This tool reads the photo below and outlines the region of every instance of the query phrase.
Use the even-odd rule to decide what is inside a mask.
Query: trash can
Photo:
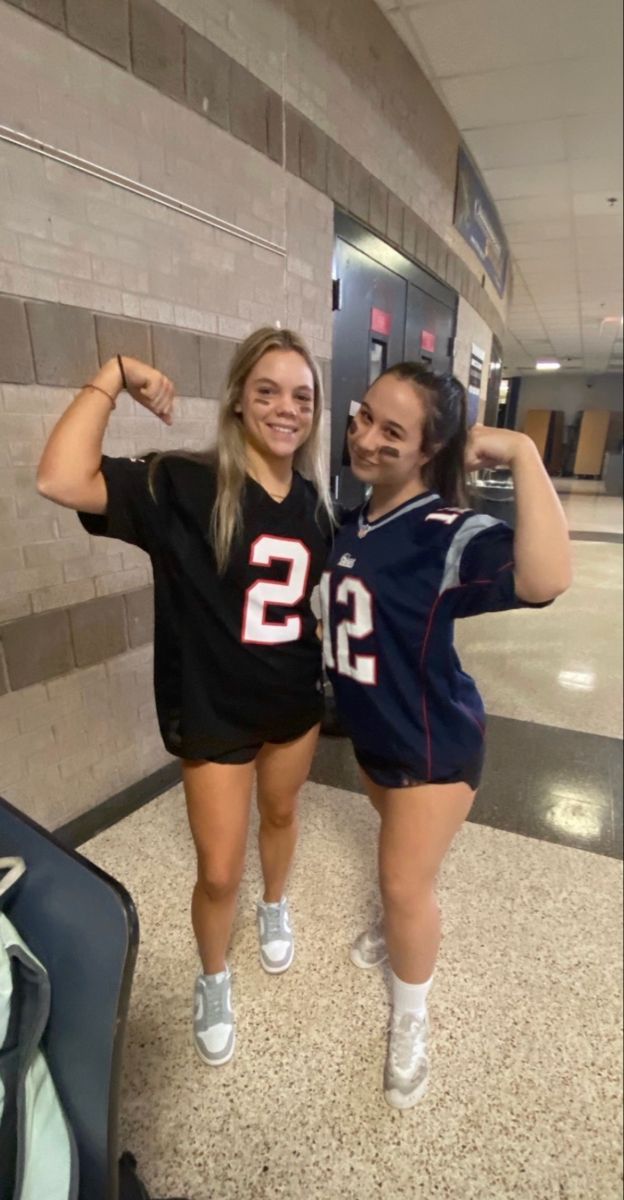
[[[476,512],[485,513],[497,519],[507,522],[511,527],[515,527],[515,499],[513,479],[510,470],[506,468],[495,468],[475,473],[468,479],[467,488],[469,504]]]

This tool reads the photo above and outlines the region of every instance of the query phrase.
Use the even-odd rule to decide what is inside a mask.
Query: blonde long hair
[[[205,453],[182,455],[196,460],[215,463],[217,472],[217,496],[211,518],[210,533],[219,573],[223,574],[227,568],[234,540],[242,528],[242,505],[247,469],[245,430],[239,412],[244,386],[250,373],[261,358],[272,350],[295,351],[304,359],[313,376],[314,407],[311,431],[305,442],[294,454],[293,467],[314,484],[318,496],[317,517],[323,512],[328,519],[328,527],[332,528],[334,521],[331,499],[325,469],[322,439],[324,398],[319,369],[305,341],[295,331],[267,326],[254,331],[236,350],[230,364],[219,412],[217,443]]]

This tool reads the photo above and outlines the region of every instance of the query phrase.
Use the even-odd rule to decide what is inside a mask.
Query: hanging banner
[[[508,245],[494,203],[489,196],[476,170],[464,149],[460,147],[458,158],[454,221],[455,226],[478,256],[486,272],[494,284],[500,296],[504,296],[509,255]]]

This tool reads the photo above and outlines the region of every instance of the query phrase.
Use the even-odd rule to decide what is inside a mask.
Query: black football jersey
[[[463,671],[453,645],[453,625],[455,618],[525,606],[514,591],[513,530],[504,522],[471,511],[446,507],[438,495],[429,491],[370,523],[366,506],[343,517],[321,585],[326,665],[334,690],[338,713],[360,756],[405,767],[410,775],[422,781],[448,779],[479,757],[482,750],[485,718],[482,701],[472,678]]]
[[[177,456],[166,456],[157,464],[149,490],[149,455],[145,459],[103,458],[102,467],[109,496],[105,515],[78,514],[87,532],[114,537],[143,548],[152,560],[155,599],[154,674],[157,713],[164,744],[172,754],[191,759],[208,759],[245,745],[293,738],[320,719],[322,708],[321,649],[310,599],[325,564],[330,536],[317,512],[317,494],[312,484],[295,472],[290,494],[280,503],[248,476],[243,495],[243,530],[234,542],[227,572],[219,577],[209,531],[216,490],[215,466]]]

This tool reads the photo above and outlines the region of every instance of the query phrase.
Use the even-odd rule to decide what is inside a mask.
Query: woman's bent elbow
[[[572,572],[571,571],[533,585],[523,585],[522,580],[516,580],[516,593],[518,598],[529,604],[541,604],[553,601],[567,591],[573,582]]]

